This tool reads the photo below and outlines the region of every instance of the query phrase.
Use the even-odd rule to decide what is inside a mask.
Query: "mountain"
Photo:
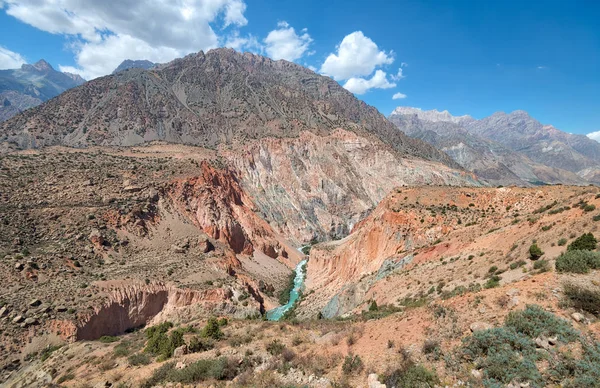
[[[499,112],[483,119],[474,121],[466,124],[466,128],[472,133],[500,143],[512,150],[524,154],[534,161],[548,166],[560,168],[576,173],[589,168],[600,168],[600,143],[581,135],[570,134],[559,130],[550,125],[545,125],[534,119],[526,111],[515,111],[510,113]]]
[[[332,79],[317,74],[303,67],[286,61],[275,61],[249,53],[241,54],[229,49],[215,49],[207,53],[199,52],[171,62],[151,71],[134,69],[93,80],[9,121],[0,126],[0,141],[17,144],[21,148],[35,148],[47,145],[63,145],[79,147],[94,145],[112,145],[129,146],[157,140],[210,147],[266,137],[297,137],[303,129],[322,134],[341,128],[369,136],[373,135],[392,147],[399,153],[441,162],[453,168],[460,168],[452,159],[428,144],[410,138],[401,133],[374,108],[357,99]]]
[[[590,181],[595,182],[594,172],[599,163],[587,159],[588,163],[573,167],[573,161],[583,159],[574,151],[558,152],[564,156],[563,162],[541,158],[534,153],[524,151],[519,145],[527,144],[526,133],[505,121],[484,119],[477,120],[467,116],[455,117],[446,112],[428,111],[406,107],[399,107],[389,116],[389,120],[409,136],[423,140],[445,152],[466,169],[475,173],[482,178],[495,185],[505,185],[510,184],[525,185],[545,183],[585,184]],[[567,141],[593,156],[593,151],[600,148],[598,144],[584,136],[567,134],[554,129],[555,137],[563,139],[570,137]],[[533,127],[540,129],[545,127],[533,119],[528,123]],[[514,117],[523,113],[515,112]],[[557,147],[564,150],[565,146]]]
[[[128,69],[136,68],[143,69],[150,69],[157,65],[156,64],[150,61],[146,60],[131,60],[127,59],[122,62],[111,74],[115,74],[121,71]]]
[[[4,121],[20,112],[35,106],[58,95],[66,90],[82,84],[86,81],[78,75],[68,73],[64,73],[54,70],[51,65],[42,59],[34,64],[23,64],[20,69],[0,70],[0,121]]]

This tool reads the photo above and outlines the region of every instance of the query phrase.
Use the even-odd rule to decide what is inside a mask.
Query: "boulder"
[[[22,263],[17,262],[16,264],[15,262],[15,267],[14,265],[15,270],[19,271],[23,270],[24,266]]]
[[[27,326],[30,325],[34,325],[38,323],[36,318],[30,317],[28,318],[26,318],[24,322]]]
[[[42,304],[41,300],[37,299],[33,299],[33,300],[29,302],[29,306],[34,307],[40,306]]]
[[[585,320],[585,316],[583,314],[576,312],[575,312],[571,314],[571,318],[577,322],[583,322]]]
[[[21,322],[25,319],[24,318],[22,315],[18,315],[13,318],[12,322],[16,324]]]
[[[471,324],[470,327],[471,332],[481,331],[490,329],[493,327],[490,323],[484,322],[475,322]]]
[[[541,348],[546,350],[550,349],[550,345],[548,340],[549,339],[543,336],[540,336],[535,339],[535,343],[538,348]]]
[[[173,357],[178,358],[176,357],[181,357],[187,354],[187,345],[183,345],[174,349],[173,356]]]
[[[369,373],[367,382],[368,384],[368,388],[386,388],[386,385],[379,382],[378,375],[374,373],[371,374],[370,375]]]
[[[201,253],[207,253],[215,249],[212,243],[205,237],[200,237],[198,241],[198,248]]]

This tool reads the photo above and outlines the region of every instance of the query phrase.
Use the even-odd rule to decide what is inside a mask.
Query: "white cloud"
[[[402,99],[406,98],[407,96],[408,95],[399,92],[397,93],[395,93],[392,97],[393,100]]]
[[[231,48],[237,51],[249,51],[255,53],[263,53],[264,47],[260,43],[256,37],[250,34],[244,37],[239,35],[239,31],[235,31],[228,37],[223,45],[225,47]]]
[[[231,26],[241,27],[247,24],[247,19],[243,16],[247,5],[241,0],[132,0],[110,1],[84,0],[4,0],[6,13],[41,30],[55,34],[66,35],[76,39],[76,57],[78,72],[88,79],[110,73],[123,59],[147,59],[154,62],[165,62],[192,52],[218,47],[219,39],[212,26],[217,24],[222,29]]]
[[[286,21],[278,22],[277,29],[270,31],[266,38],[264,39],[266,54],[275,60],[284,59],[290,61],[296,60],[302,57],[307,51],[312,41],[313,41],[306,29],[300,31],[301,35],[297,34],[294,28],[290,26]]]
[[[595,131],[597,132],[593,132],[586,135],[587,137],[596,141],[600,142],[600,131]]]
[[[396,83],[391,83],[387,80],[387,76],[385,72],[381,70],[377,70],[371,79],[366,79],[357,77],[353,77],[347,80],[343,87],[349,91],[356,94],[363,94],[370,89],[374,88],[385,89],[396,87]]]
[[[548,68],[545,66],[537,66],[538,71],[539,70],[542,70]]]
[[[393,63],[394,60],[392,52],[388,53],[379,50],[378,46],[369,38],[365,36],[361,31],[356,31],[344,37],[337,49],[337,53],[331,53],[322,65],[320,71],[322,73],[331,76],[336,80],[346,80],[355,77],[362,77],[370,75],[376,67]]]
[[[406,77],[403,75],[403,71],[402,67],[400,67],[396,75],[391,75],[391,77],[394,81],[398,81]]]
[[[0,47],[0,69],[12,69],[19,68],[22,64],[26,63],[25,59],[19,54],[9,50],[1,46]]]

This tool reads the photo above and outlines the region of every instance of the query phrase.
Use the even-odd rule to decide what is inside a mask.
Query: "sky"
[[[594,137],[600,139],[600,0],[518,0],[423,0],[419,1],[289,0],[0,0],[0,69],[17,67],[44,58],[56,69],[77,73],[88,79],[108,74],[124,59],[146,59],[156,62],[166,62],[190,53],[217,47],[228,47],[295,62],[333,79],[387,116],[397,105],[449,111],[453,114],[481,118],[498,111],[527,110],[535,119],[568,132],[586,134],[597,132]]]

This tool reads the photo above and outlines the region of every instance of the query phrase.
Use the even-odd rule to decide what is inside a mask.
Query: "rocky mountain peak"
[[[446,122],[459,123],[465,121],[472,120],[472,117],[468,115],[460,116],[454,116],[450,114],[448,110],[440,111],[435,109],[433,110],[425,111],[419,108],[409,107],[397,107],[392,113],[392,115],[416,115],[419,119],[432,122]]]
[[[114,74],[124,70],[133,68],[146,69],[146,70],[154,67],[156,64],[148,60],[136,60],[126,59],[111,73]]]
[[[26,71],[44,72],[48,72],[55,71],[53,67],[52,67],[46,60],[42,59],[33,64],[24,64],[21,66],[21,70]]]

